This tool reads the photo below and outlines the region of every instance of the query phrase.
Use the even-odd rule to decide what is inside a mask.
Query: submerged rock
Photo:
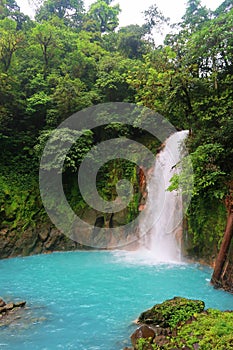
[[[0,308],[6,305],[5,301],[4,300],[0,298]]]

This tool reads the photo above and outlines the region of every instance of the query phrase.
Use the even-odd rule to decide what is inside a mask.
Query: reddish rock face
[[[146,173],[148,176],[149,172],[145,168],[141,166],[139,170],[138,176],[139,186],[140,195],[139,206],[138,210],[141,211],[145,209],[147,197],[148,195],[147,186],[146,177]]]

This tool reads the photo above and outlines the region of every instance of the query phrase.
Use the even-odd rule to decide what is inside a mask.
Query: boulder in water
[[[0,308],[5,306],[6,305],[5,301],[1,298],[0,299]]]
[[[13,312],[17,309],[24,307],[26,305],[26,301],[22,301],[14,303],[12,302],[6,303],[4,300],[0,298],[0,318],[1,318],[6,315],[7,315],[11,312]]]

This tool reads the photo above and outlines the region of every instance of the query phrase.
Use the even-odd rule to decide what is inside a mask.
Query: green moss
[[[195,349],[194,344],[198,344],[198,350],[227,350],[233,348],[233,312],[223,312],[216,310],[212,309],[208,309],[206,313],[197,314],[193,322],[184,325],[178,329],[176,337],[171,338],[171,343],[163,348],[166,349],[170,349],[174,348],[174,344],[177,348],[181,348],[187,345],[191,350]]]
[[[204,302],[198,301],[190,304],[186,301],[185,305],[186,311],[183,307],[184,303],[182,299],[187,300],[183,298],[178,298],[178,300],[174,299],[174,306],[172,306],[171,299],[145,312],[156,310],[155,315],[156,315],[173,321],[166,322],[165,325],[170,324],[174,325],[175,322],[179,320],[170,336],[165,337],[162,346],[160,336],[154,338],[154,340],[141,338],[137,342],[136,348],[139,350],[179,350],[183,349],[192,350],[229,350],[233,348],[233,312],[229,311],[224,312],[213,309],[209,309],[205,311],[201,311]],[[190,308],[192,308],[192,317],[186,318],[186,316],[191,315]],[[182,315],[185,315],[186,320],[185,323]],[[178,301],[179,299],[180,309],[178,306]],[[196,308],[197,312],[193,312]],[[157,319],[153,321],[157,323]]]
[[[188,213],[187,218],[187,242],[188,252],[190,256],[201,258],[205,258],[207,262],[211,260],[212,256],[215,256],[220,246],[222,238],[223,237],[226,223],[226,215],[227,217],[226,209],[224,205],[221,201],[217,200],[209,200],[205,198],[196,197],[196,198],[192,200]]]
[[[151,344],[151,339],[139,338],[136,344],[136,349],[139,350],[154,350],[158,349],[158,346],[155,344]]]
[[[97,177],[96,186],[100,197],[107,201],[114,201],[118,195],[117,190],[117,185],[119,181],[124,179],[129,181],[132,186],[133,190],[133,194],[131,200],[128,205],[125,211],[125,219],[124,224],[128,223],[135,219],[138,215],[138,210],[140,197],[137,173],[137,166],[133,163],[126,160],[118,159],[114,159],[113,161],[109,161],[100,168]],[[78,187],[77,174],[71,174],[67,177],[64,177],[64,188],[67,199],[72,209],[79,215],[85,209],[89,207],[87,203],[84,201]],[[121,186],[122,193],[124,193],[124,182]],[[126,197],[128,195],[127,189],[125,190]]]
[[[161,304],[158,304],[151,308],[151,309],[144,312],[139,316],[139,322],[149,324],[158,325],[165,328],[168,327],[172,329],[176,327],[179,323],[184,322],[194,315],[203,311],[205,306],[204,302],[199,300],[192,300],[184,298],[178,297],[166,301]]]
[[[0,219],[2,226],[7,226],[12,229],[16,228],[20,226],[24,229],[30,226],[34,227],[36,225],[36,221],[39,211],[41,217],[45,215],[42,204],[40,198],[39,190],[37,182],[35,177],[24,174],[16,173],[15,174],[9,173],[9,177],[3,176],[0,177],[0,186],[1,190],[0,199]]]
[[[0,217],[1,227],[7,227],[12,230],[19,228],[22,233],[27,227],[36,227],[39,222],[50,222],[42,203],[40,195],[38,174],[22,172],[15,172],[9,167],[5,167],[4,172],[8,176],[0,176]],[[134,163],[128,162],[117,160],[112,163],[109,162],[100,172],[99,177],[99,183],[97,183],[97,187],[101,196],[108,201],[114,200],[116,196],[116,184],[120,179],[125,178],[129,180],[133,187],[134,191],[133,196],[125,212],[125,224],[131,222],[138,214],[139,198],[140,198],[138,185],[137,170]],[[88,204],[83,199],[78,188],[77,174],[64,174],[63,179],[64,190],[68,201],[71,207],[77,215],[82,216],[83,211],[88,208]],[[65,209],[54,202],[50,204],[62,213]]]

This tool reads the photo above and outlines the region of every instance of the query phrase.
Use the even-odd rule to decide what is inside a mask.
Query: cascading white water
[[[168,138],[162,151],[157,155],[154,169],[148,185],[148,197],[145,212],[144,219],[140,226],[140,235],[141,237],[139,250],[143,250],[147,252],[155,261],[162,262],[181,262],[181,247],[182,225],[183,213],[182,196],[180,191],[166,191],[170,184],[170,180],[175,173],[179,172],[179,163],[183,157],[182,148],[183,150],[184,141],[188,134],[188,131],[182,131],[174,134]],[[148,222],[153,222],[149,230],[148,229]]]

